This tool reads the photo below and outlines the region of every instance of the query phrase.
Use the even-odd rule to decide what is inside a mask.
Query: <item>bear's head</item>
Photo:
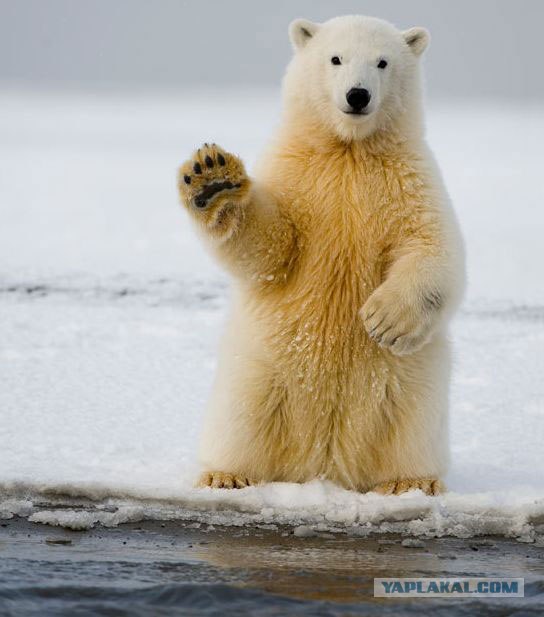
[[[325,125],[343,140],[363,139],[379,129],[387,129],[404,118],[414,127],[419,125],[420,94],[419,57],[428,45],[429,35],[424,28],[412,28],[406,31],[400,31],[386,21],[362,16],[343,16],[318,24],[300,18],[291,23],[289,33],[295,52],[284,81],[284,94],[286,109],[293,112],[298,120],[306,117]]]

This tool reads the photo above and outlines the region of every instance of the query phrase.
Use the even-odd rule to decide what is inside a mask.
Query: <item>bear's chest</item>
[[[390,245],[399,233],[406,214],[406,202],[403,190],[415,174],[409,165],[398,159],[347,151],[334,155],[319,155],[280,162],[274,185],[281,190],[280,201],[297,229],[307,248],[317,246],[330,247],[335,254],[339,248],[371,258],[373,253],[381,254],[384,245]]]
[[[371,159],[357,165],[352,161],[334,165],[330,163],[320,167],[300,166],[297,181],[291,185],[290,193],[293,197],[288,205],[289,215],[298,231],[300,251],[300,267],[302,275],[327,284],[332,289],[349,287],[353,289],[359,287],[362,294],[378,286],[389,264],[392,248],[398,243],[406,213],[397,190],[400,180],[379,162]]]

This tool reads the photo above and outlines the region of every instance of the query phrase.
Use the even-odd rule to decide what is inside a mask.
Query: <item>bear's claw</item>
[[[246,488],[254,483],[244,475],[220,472],[204,472],[200,477],[197,486],[200,487],[223,488],[228,489],[237,489]]]
[[[445,488],[441,481],[435,478],[418,478],[414,479],[407,479],[385,482],[378,485],[373,488],[372,491],[385,495],[399,495],[405,492],[418,489],[427,495],[434,496],[444,492]]]
[[[360,312],[366,330],[369,336],[377,345],[390,351],[396,355],[403,355],[412,353],[419,350],[429,339],[431,333],[433,321],[433,314],[436,310],[431,311],[425,303],[411,302],[406,300],[397,290],[389,288],[386,282],[376,289],[367,300]]]

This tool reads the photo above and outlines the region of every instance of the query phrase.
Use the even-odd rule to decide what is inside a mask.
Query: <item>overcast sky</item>
[[[56,88],[79,87],[91,90],[113,87],[121,89],[189,89],[203,85],[216,87],[277,86],[291,52],[287,34],[288,23],[297,16],[320,21],[340,14],[361,13],[386,18],[402,28],[421,24],[431,30],[432,44],[426,57],[428,92],[442,98],[490,96],[507,104],[512,97],[531,98],[544,96],[544,0],[298,0],[115,0],[0,0],[0,87],[12,86]]]

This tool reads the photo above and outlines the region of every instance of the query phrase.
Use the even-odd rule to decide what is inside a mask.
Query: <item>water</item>
[[[150,521],[111,529],[101,528],[85,532],[76,532],[29,523],[22,519],[11,519],[0,528],[0,616],[154,615],[235,616],[308,615],[338,616],[357,615],[513,615],[541,615],[544,611],[544,548],[499,538],[426,540],[422,548],[403,547],[400,537],[362,538],[325,534],[309,537],[296,537],[287,529],[218,528],[175,521],[164,523]],[[380,576],[504,576],[525,578],[525,598],[513,599],[453,600],[412,599],[398,600],[373,598],[373,578]]]

